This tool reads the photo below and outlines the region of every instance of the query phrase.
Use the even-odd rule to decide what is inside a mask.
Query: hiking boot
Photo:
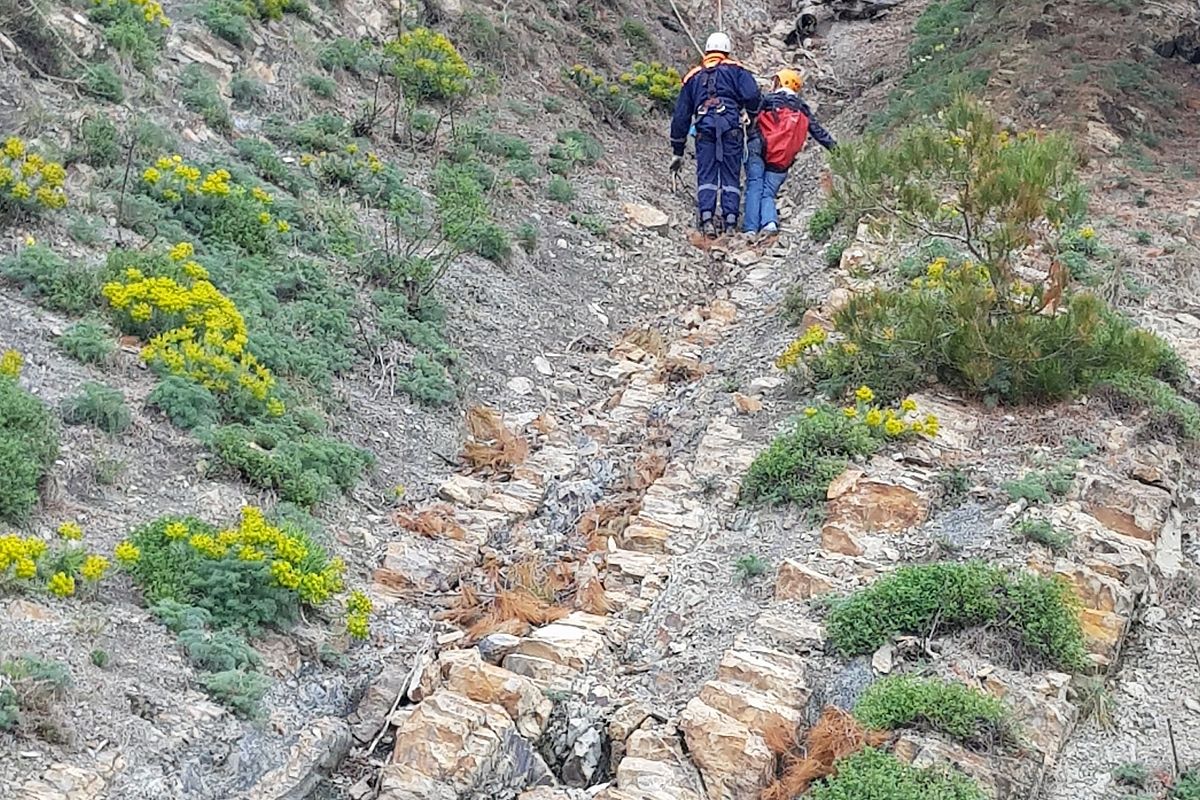
[[[716,239],[718,236],[718,231],[714,220],[712,218],[702,221],[700,229],[702,234],[709,239]]]
[[[778,225],[773,222],[764,226],[760,229],[759,233],[765,236],[770,236],[778,233]]]

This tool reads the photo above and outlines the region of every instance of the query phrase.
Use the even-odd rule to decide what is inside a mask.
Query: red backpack
[[[790,168],[805,145],[808,136],[809,122],[808,116],[801,111],[785,106],[759,113],[757,122],[764,146],[764,160],[767,166],[779,170],[786,170]]]

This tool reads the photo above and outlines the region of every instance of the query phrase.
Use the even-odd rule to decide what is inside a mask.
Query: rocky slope
[[[448,339],[463,352],[466,397],[431,411],[394,389],[394,372],[412,359],[412,343],[359,345],[325,392],[333,431],[378,457],[367,483],[315,512],[377,608],[369,641],[350,647],[318,621],[253,640],[272,678],[262,722],[244,722],[199,691],[196,670],[122,577],[91,599],[60,601],[15,594],[5,598],[3,654],[31,653],[69,665],[71,742],[20,738],[0,756],[0,787],[31,798],[578,798],[754,798],[776,777],[779,729],[812,724],[828,703],[848,709],[871,681],[929,653],[937,671],[1004,699],[1023,733],[1023,748],[972,753],[938,735],[903,731],[893,749],[916,764],[955,763],[994,797],[1106,797],[1119,762],[1169,763],[1167,719],[1182,761],[1199,759],[1193,507],[1188,472],[1192,455],[1094,398],[1054,407],[990,409],[938,389],[915,398],[942,421],[939,435],[853,466],[830,487],[827,519],[737,503],[744,472],[783,422],[805,404],[772,364],[793,334],[779,312],[789,287],[812,302],[805,323],[821,324],[852,293],[885,281],[894,246],[860,233],[834,269],[802,231],[818,202],[819,152],[792,175],[781,242],[702,255],[683,242],[689,201],[662,191],[662,116],[627,124],[602,119],[561,73],[576,61],[620,71],[639,54],[622,21],[644,25],[654,54],[683,65],[690,47],[670,7],[443,4],[429,10],[444,30],[462,33],[481,15],[510,36],[489,68],[498,87],[471,104],[547,159],[561,129],[583,128],[604,143],[605,156],[571,175],[577,197],[569,204],[543,199],[550,175],[516,180],[496,205],[503,224],[531,223],[539,243],[503,265],[464,256],[441,285]],[[83,105],[32,50],[1,3],[5,81],[16,88],[0,117],[2,128],[66,145],[98,107],[128,125],[143,114],[178,133],[185,156],[230,152],[230,143],[266,131],[273,113],[294,120],[356,107],[374,91],[369,81],[338,73],[332,99],[298,91],[324,45],[340,37],[390,37],[392,8],[358,0],[252,27],[250,43],[232,48],[174,3],[160,81],[125,73],[131,96],[121,107]],[[48,534],[62,519],[79,519],[96,548],[109,551],[130,529],[171,512],[228,521],[245,504],[271,505],[275,497],[227,474],[211,474],[208,448],[142,405],[155,384],[129,343],[104,365],[81,366],[54,348],[69,319],[6,290],[0,336],[27,359],[22,383],[53,407],[88,378],[119,385],[136,417],[119,437],[73,427],[27,529]],[[1108,681],[1088,697],[1067,673],[1033,669],[985,637],[947,634],[847,661],[826,643],[824,598],[865,586],[899,566],[947,557],[1062,575],[1079,596],[1093,670]],[[1113,143],[1134,137],[1109,115],[1079,125],[1103,148],[1090,150],[1097,227],[1131,264],[1108,288],[1140,323],[1165,335],[1196,371],[1195,252],[1186,229],[1195,174],[1130,173]],[[795,9],[738,1],[721,9],[753,68],[803,63],[818,110],[839,138],[857,134],[900,76],[920,4],[906,3],[881,19],[825,21],[809,48],[789,37]],[[95,237],[68,238],[66,220],[11,227],[12,251],[29,235],[78,260],[97,262],[116,242],[151,238],[125,224],[112,173],[77,163],[69,179]],[[1060,555],[1013,533],[1024,505],[1008,503],[1000,484],[1077,449],[1082,455],[1069,492],[1044,514],[1076,540]],[[187,64],[202,64],[228,98],[235,75],[253,75],[268,88],[260,106],[233,113],[231,133],[215,132],[183,105],[176,79]],[[100,32],[80,11],[46,4],[46,22],[83,59],[101,50]],[[438,159],[379,134],[368,138],[422,188]],[[710,4],[679,4],[686,23],[700,36]],[[965,501],[949,500],[944,475],[971,475]],[[450,468],[464,438],[479,470]],[[341,202],[369,228],[379,220],[349,197]],[[324,260],[338,280],[356,281],[336,254]],[[114,486],[96,478],[108,462],[125,465]],[[1188,141],[1168,138],[1160,148],[1166,164]],[[113,658],[101,667],[89,655],[100,648]],[[1156,288],[1150,274],[1183,276]],[[476,401],[500,410],[466,415]],[[1152,231],[1150,249],[1132,231]]]

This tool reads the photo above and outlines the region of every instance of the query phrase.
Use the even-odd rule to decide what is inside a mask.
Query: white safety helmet
[[[728,35],[723,32],[715,32],[710,35],[706,41],[705,52],[708,53],[716,52],[728,55],[732,49],[731,41]]]

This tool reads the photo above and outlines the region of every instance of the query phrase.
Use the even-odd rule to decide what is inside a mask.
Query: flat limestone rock
[[[698,698],[693,698],[687,705],[680,717],[679,725],[684,734],[689,753],[703,776],[708,800],[735,800],[739,798],[756,797],[771,778],[775,759],[762,738],[736,719],[712,708]]]

